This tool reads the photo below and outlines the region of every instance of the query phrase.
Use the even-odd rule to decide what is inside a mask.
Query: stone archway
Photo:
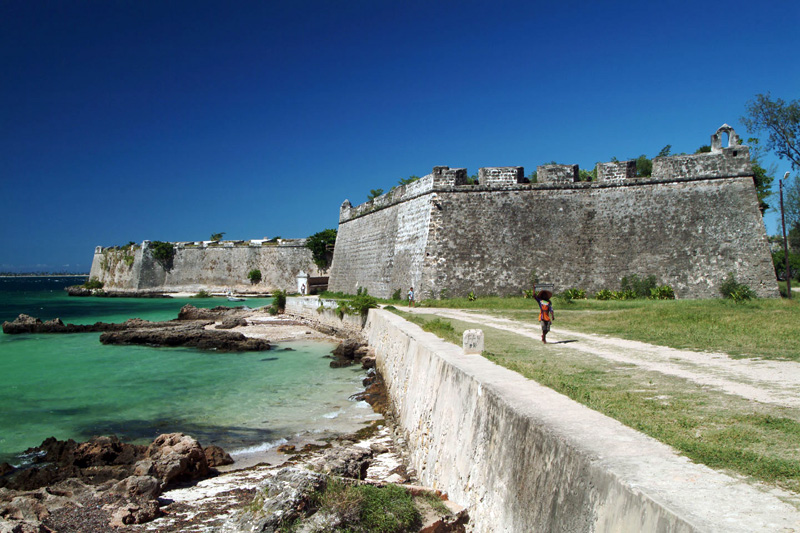
[[[711,152],[722,152],[722,134],[726,134],[728,137],[728,148],[739,146],[739,138],[734,129],[727,124],[723,124],[711,137]]]

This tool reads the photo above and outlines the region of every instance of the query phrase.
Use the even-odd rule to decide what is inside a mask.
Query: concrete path
[[[749,359],[734,359],[724,353],[698,352],[676,349],[601,335],[580,333],[559,328],[556,320],[548,337],[548,341],[564,349],[575,350],[585,354],[621,363],[633,364],[643,369],[681,378],[751,400],[793,408],[800,408],[800,363],[791,361],[780,361]],[[539,325],[464,310],[429,308],[409,308],[404,310],[419,314],[429,314],[483,325],[529,337],[535,342],[541,343],[541,331]]]

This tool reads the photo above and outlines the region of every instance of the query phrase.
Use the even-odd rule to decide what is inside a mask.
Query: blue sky
[[[362,203],[370,189],[388,189],[402,177],[427,174],[435,164],[467,168],[471,175],[481,166],[522,165],[527,173],[552,160],[591,169],[597,161],[657,154],[668,143],[675,152],[695,152],[723,122],[731,124],[744,139],[750,136],[739,122],[749,98],[764,92],[789,100],[800,98],[800,2],[784,0],[758,2],[483,2],[293,1],[289,2],[119,1],[54,2],[11,0],[0,3],[0,216],[5,239],[0,251],[0,270],[88,270],[94,247],[152,240],[197,240],[224,231],[227,238],[304,237],[337,224],[340,202]],[[775,213],[766,216],[769,234],[777,232]],[[781,177],[789,165],[769,156]]]

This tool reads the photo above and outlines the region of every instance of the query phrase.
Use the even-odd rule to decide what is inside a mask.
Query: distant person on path
[[[551,324],[554,318],[554,314],[552,304],[549,299],[551,297],[549,291],[543,291],[537,296],[535,286],[534,284],[533,289],[534,297],[539,305],[540,311],[539,316],[539,320],[541,324],[542,332],[542,342],[546,344],[546,336],[550,329]]]
[[[408,291],[408,295],[409,307],[415,307],[414,290],[412,286]]]

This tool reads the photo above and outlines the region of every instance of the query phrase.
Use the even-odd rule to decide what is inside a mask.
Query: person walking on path
[[[415,307],[414,289],[411,287],[408,292],[408,295],[409,307]]]
[[[542,342],[546,344],[546,336],[550,329],[551,324],[554,319],[554,314],[551,301],[550,303],[551,295],[549,291],[541,291],[537,296],[534,284],[533,289],[534,296],[540,308],[539,319],[542,330]]]

